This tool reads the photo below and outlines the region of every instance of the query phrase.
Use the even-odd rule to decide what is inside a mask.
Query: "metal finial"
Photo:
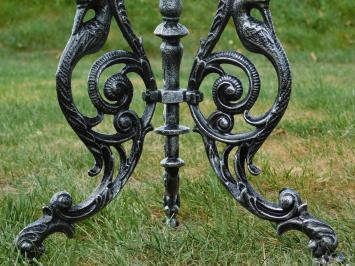
[[[160,6],[159,4],[161,14],[165,17],[169,18],[173,18],[180,17],[182,10],[182,4],[181,0],[160,0]]]

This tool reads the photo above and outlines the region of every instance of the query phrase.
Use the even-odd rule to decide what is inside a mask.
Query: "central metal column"
[[[179,40],[188,34],[188,29],[179,23],[179,20],[182,9],[182,4],[180,0],[160,0],[160,10],[163,17],[163,22],[155,29],[155,35],[161,37],[163,41],[160,47],[163,61],[164,81],[164,89],[161,93],[161,100],[164,105],[164,115],[165,125],[155,130],[157,133],[166,136],[165,151],[166,158],[160,164],[165,168],[164,179],[165,190],[164,199],[164,208],[166,215],[166,223],[172,227],[177,227],[179,223],[177,217],[180,205],[179,190],[179,168],[184,165],[184,161],[179,158],[179,134],[189,133],[189,128],[185,127],[179,125],[179,121],[180,111],[179,104],[185,100],[181,89],[179,80],[181,59],[183,54],[183,47]]]

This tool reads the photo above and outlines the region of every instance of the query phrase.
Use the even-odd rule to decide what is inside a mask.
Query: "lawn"
[[[181,137],[181,156],[187,164],[181,170],[181,196],[180,227],[176,230],[168,229],[163,223],[162,197],[163,193],[162,170],[159,163],[163,156],[164,137],[149,133],[141,161],[121,195],[96,216],[77,225],[75,238],[70,240],[59,234],[50,237],[46,242],[46,252],[36,265],[312,265],[311,255],[307,248],[308,239],[300,233],[292,232],[280,237],[275,234],[275,224],[257,219],[237,204],[223,188],[208,163],[200,135],[193,133]],[[290,1],[272,0],[271,5],[278,34],[288,53],[294,76],[292,100],[285,117],[257,155],[256,162],[263,170],[262,176],[250,178],[254,185],[267,198],[276,200],[280,189],[286,187],[295,188],[309,205],[310,212],[332,225],[339,235],[339,250],[345,254],[350,264],[355,262],[353,254],[355,249],[355,127],[355,77],[354,21],[351,9],[355,7],[353,1],[318,0]],[[86,174],[92,163],[92,158],[65,120],[57,103],[55,88],[55,73],[61,50],[69,36],[74,7],[71,0],[59,0],[44,4],[39,0],[5,1],[0,2],[0,253],[0,265],[27,265],[13,246],[14,237],[24,226],[40,217],[42,208],[55,192],[65,190],[71,193],[77,203],[89,195],[100,179],[90,178]],[[190,29],[191,35],[183,39],[186,51],[181,74],[181,85],[186,87],[193,56],[198,47],[199,38],[207,34],[217,1],[195,1],[186,1],[182,21]],[[133,25],[144,39],[160,87],[162,78],[159,51],[160,40],[150,33],[161,20],[155,3],[150,0],[138,0],[143,5],[133,5],[133,1],[127,0],[128,12],[134,16]],[[264,59],[244,51],[237,39],[234,29],[229,25],[217,50],[237,49],[254,61],[261,75],[263,89],[255,112],[266,110],[273,102],[276,92],[276,76]],[[89,114],[93,112],[87,93],[86,78],[91,65],[99,55],[88,57],[80,63],[73,78],[75,100],[80,110]],[[113,23],[112,33],[104,50],[127,48]],[[132,79],[137,89],[131,109],[142,112],[142,83],[137,79]],[[207,98],[201,105],[206,111],[214,108],[209,80],[202,89]],[[187,106],[183,104],[181,124],[193,127]],[[153,122],[154,127],[162,125],[162,107],[158,106]],[[101,130],[112,130],[107,123]],[[193,11],[199,2],[199,11]]]

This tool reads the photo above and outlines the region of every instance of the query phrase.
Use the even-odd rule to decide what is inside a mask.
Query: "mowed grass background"
[[[162,172],[159,162],[163,157],[163,138],[152,133],[147,136],[144,152],[138,167],[121,195],[104,210],[94,217],[77,225],[75,239],[69,240],[59,234],[50,237],[46,243],[47,251],[37,265],[311,265],[312,261],[307,246],[308,239],[302,234],[293,232],[281,237],[276,236],[274,224],[257,219],[237,204],[224,189],[209,166],[200,137],[194,133],[181,137],[181,156],[187,163],[181,170],[181,226],[176,230],[167,229],[163,223],[162,198],[163,193]],[[339,250],[344,252],[350,264],[354,262],[355,220],[354,212],[355,194],[354,116],[355,100],[354,0],[316,0],[292,1],[272,0],[271,6],[278,35],[288,52],[293,71],[294,91],[290,106],[282,122],[265,144],[256,158],[263,171],[262,176],[250,178],[256,187],[266,197],[276,201],[280,188],[290,187],[299,191],[312,213],[330,223],[339,234]],[[48,203],[54,193],[63,190],[70,191],[77,203],[91,193],[100,178],[89,178],[86,173],[94,161],[66,122],[57,104],[54,77],[59,56],[70,34],[72,19],[75,11],[74,0],[45,1],[37,0],[1,0],[0,8],[0,265],[21,265],[26,264],[13,246],[14,237],[25,225],[41,217],[41,207]],[[192,33],[184,39],[185,53],[182,70],[182,86],[186,86],[193,56],[198,47],[200,38],[207,35],[218,1],[214,0],[185,0],[182,21]],[[145,45],[161,87],[161,77],[159,48],[160,40],[151,33],[161,20],[156,0],[127,0],[127,6],[135,31],[144,38]],[[247,54],[256,64],[262,77],[262,94],[253,112],[260,113],[270,107],[276,94],[277,85],[275,73],[265,59],[245,52],[230,24],[216,50],[237,50]],[[86,92],[86,76],[91,65],[99,55],[89,57],[80,63],[73,77],[75,102],[84,113],[94,113]],[[104,50],[128,49],[114,22],[109,39]],[[140,80],[132,75],[136,90],[132,109],[141,112],[144,104],[140,98],[143,88]],[[214,107],[211,97],[212,78],[205,82],[202,89],[206,96],[201,109],[211,111]],[[181,123],[194,127],[185,104],[182,109]],[[153,122],[154,126],[162,125],[162,109],[159,105]],[[112,132],[112,125],[108,122],[99,130]],[[230,73],[241,74],[232,68]]]

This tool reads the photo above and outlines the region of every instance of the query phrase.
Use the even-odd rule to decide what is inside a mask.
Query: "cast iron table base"
[[[179,190],[179,168],[185,164],[179,157],[179,134],[189,133],[189,128],[179,125],[179,103],[187,102],[196,125],[195,131],[201,134],[211,165],[222,183],[230,193],[241,205],[260,218],[275,222],[279,235],[291,230],[303,231],[310,239],[309,247],[318,262],[324,263],[335,257],[334,253],[338,244],[337,236],[330,226],[309,214],[306,203],[302,202],[298,193],[290,189],[283,189],[280,193],[279,203],[271,203],[256,192],[248,181],[247,174],[258,175],[260,171],[251,160],[282,118],[289,103],[291,92],[291,74],[287,57],[275,33],[269,8],[269,0],[220,0],[217,13],[207,39],[202,41],[190,74],[187,89],[182,89],[179,82],[181,61],[183,50],[180,39],[188,34],[188,30],[178,22],[182,9],[181,0],[159,0],[163,21],[155,30],[155,34],[163,39],[161,47],[165,86],[159,91],[141,40],[132,31],[123,0],[77,0],[77,8],[72,33],[60,60],[56,77],[57,93],[60,106],[69,124],[94,157],[96,165],[88,172],[91,177],[103,172],[102,182],[84,202],[74,206],[71,195],[65,191],[55,194],[43,212],[44,216],[22,230],[16,240],[17,248],[30,259],[42,255],[44,251],[43,241],[52,233],[61,232],[72,238],[74,234],[74,224],[95,214],[106,206],[118,195],[136,167],[142,152],[145,135],[153,129],[150,123],[157,103],[164,104],[165,125],[155,130],[166,137],[165,152],[166,157],[161,163],[165,169],[164,180],[165,189],[164,206],[168,226],[175,227],[179,224],[177,219],[180,203]],[[247,50],[265,56],[275,69],[278,77],[278,93],[272,108],[261,116],[255,117],[249,112],[258,98],[261,86],[258,71],[252,62],[242,54],[234,51],[224,52],[213,51],[230,18],[234,22],[239,39]],[[96,117],[88,117],[79,112],[72,98],[71,77],[75,66],[84,56],[95,53],[103,47],[109,33],[112,16],[117,23],[132,51],[117,50],[106,53],[93,64],[88,79],[88,94],[97,111]],[[143,79],[146,88],[143,97],[146,103],[145,111],[141,117],[129,109],[134,90],[128,75],[135,72]],[[214,74],[219,76],[212,86],[212,96],[217,109],[206,118],[198,105],[204,99],[199,87],[208,74]],[[116,134],[111,135],[95,132],[95,127],[101,123],[105,115],[112,116]],[[243,94],[243,85],[238,77],[226,73],[223,65],[231,65],[244,71],[249,81],[248,90]],[[99,91],[99,79],[104,70],[115,65],[123,65],[121,71],[111,76],[104,84],[103,95]],[[255,128],[248,132],[237,133],[233,132],[235,115],[243,115],[245,122]],[[117,176],[113,176],[115,164],[111,149],[116,149],[119,155]],[[95,17],[84,23],[84,17],[89,9],[95,10]],[[254,8],[262,14],[262,20],[258,20],[250,14]],[[131,141],[132,145],[129,154],[124,150],[122,144]],[[221,153],[217,148],[217,142],[225,146]],[[229,159],[234,155],[234,165],[230,166]]]

